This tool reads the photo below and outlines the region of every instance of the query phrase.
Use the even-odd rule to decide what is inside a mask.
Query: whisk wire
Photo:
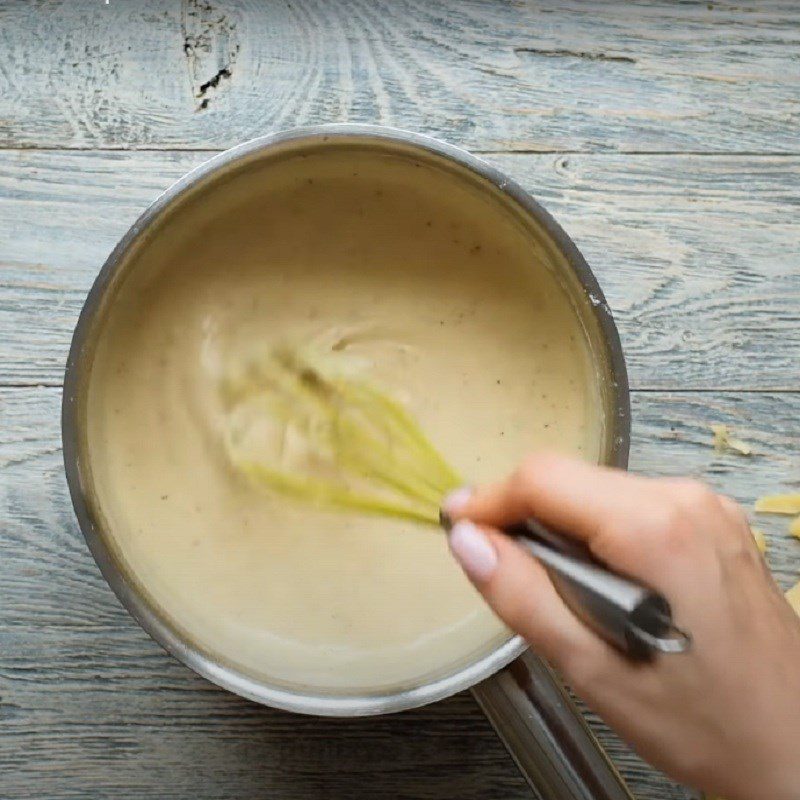
[[[229,455],[234,466],[253,481],[281,494],[326,508],[364,512],[438,525],[440,500],[449,491],[461,484],[458,474],[445,461],[410,414],[399,403],[371,384],[334,370],[331,364],[284,346],[251,363],[245,373],[227,380],[222,391],[232,419],[242,406],[255,407],[282,428],[281,440],[284,444],[291,429],[303,440],[307,456],[301,468],[289,469],[268,464],[268,453],[243,455],[243,432],[229,432],[227,439]]]

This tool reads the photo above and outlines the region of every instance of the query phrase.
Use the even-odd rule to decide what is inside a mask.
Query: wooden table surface
[[[800,465],[800,8],[796,2],[535,2],[484,0],[0,0],[0,799],[15,798],[181,798],[526,798],[529,792],[468,693],[420,710],[378,719],[340,721],[305,718],[256,706],[209,685],[162,652],[119,606],[91,559],[73,518],[60,459],[59,406],[64,359],[82,300],[112,246],[140,212],[173,180],[220,149],[278,129],[323,122],[358,121],[396,126],[432,134],[480,153],[523,183],[567,228],[593,267],[616,315],[631,372],[633,413],[632,469],[653,475],[698,475],[749,506],[758,494],[799,485]],[[637,798],[667,800],[684,796],[597,725]],[[765,519],[770,564],[784,589],[799,577],[800,543],[789,539],[784,519]],[[750,459],[713,452],[708,424],[728,423],[755,448]]]

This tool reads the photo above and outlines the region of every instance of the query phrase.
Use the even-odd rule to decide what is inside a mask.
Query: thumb
[[[528,641],[537,653],[543,656],[570,681],[600,666],[621,658],[575,616],[560,597],[543,566],[507,536],[491,528],[480,527],[468,520],[460,520],[454,524],[449,534],[450,550],[470,580],[499,618],[509,627]]]

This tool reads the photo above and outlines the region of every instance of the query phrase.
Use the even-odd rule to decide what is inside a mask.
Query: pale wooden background
[[[633,468],[650,474],[699,475],[748,505],[759,493],[799,485],[800,472],[800,8],[796,2],[521,2],[485,0],[0,0],[0,798],[220,798],[525,798],[528,791],[468,695],[390,718],[349,721],[316,720],[265,709],[215,689],[164,654],[122,610],[101,578],[72,519],[61,463],[58,414],[63,363],[80,304],[107,253],[136,216],[170,182],[217,150],[280,128],[330,121],[374,122],[427,132],[481,153],[528,186],[572,234],[597,273],[619,322],[633,384]],[[683,796],[599,728],[638,798],[666,800]],[[788,540],[782,520],[768,520],[769,562],[784,588],[799,577],[800,543]],[[731,423],[756,449],[750,459],[716,455],[709,447],[711,422]]]

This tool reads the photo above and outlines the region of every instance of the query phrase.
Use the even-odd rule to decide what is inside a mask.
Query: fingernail
[[[474,581],[483,582],[488,580],[494,572],[497,565],[497,554],[492,544],[483,532],[472,523],[466,520],[461,520],[454,524],[449,534],[449,546],[452,553],[469,578]]]
[[[455,490],[446,496],[442,505],[443,510],[450,516],[456,515],[462,510],[473,494],[473,488],[466,486]]]

